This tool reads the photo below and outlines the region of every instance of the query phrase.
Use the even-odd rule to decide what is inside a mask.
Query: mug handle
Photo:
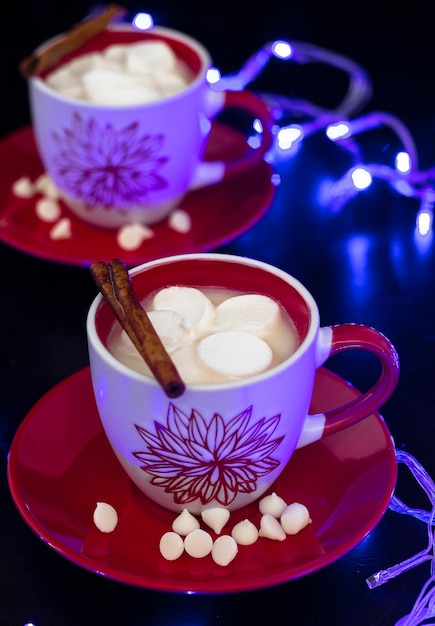
[[[396,350],[388,338],[376,329],[360,324],[350,323],[320,328],[317,359],[317,367],[323,364],[327,359],[335,354],[348,350],[354,349],[365,350],[375,355],[379,360],[382,368],[379,377],[372,387],[362,395],[343,405],[319,414],[307,415],[298,443],[297,448],[302,447],[336,432],[361,420],[379,409],[391,396],[398,383],[400,371],[399,357]]]
[[[261,161],[266,153],[272,145],[274,140],[273,129],[275,122],[273,117],[266,104],[260,98],[250,91],[228,91],[218,95],[224,98],[215,114],[225,109],[240,109],[245,111],[255,119],[259,120],[262,126],[261,143],[257,149],[248,147],[243,156],[229,161],[201,161],[198,165],[192,181],[189,186],[189,190],[197,189],[212,184],[217,183],[237,175],[251,168]]]

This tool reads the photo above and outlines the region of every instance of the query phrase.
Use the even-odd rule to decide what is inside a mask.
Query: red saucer
[[[33,408],[21,424],[13,440],[8,459],[8,480],[13,499],[21,515],[33,531],[56,552],[85,569],[130,585],[171,592],[216,593],[239,592],[276,585],[311,573],[335,561],[361,542],[380,520],[388,507],[397,480],[397,466],[394,443],[382,417],[376,412],[358,424],[297,451],[272,489],[288,503],[299,501],[308,507],[313,522],[296,536],[289,536],[282,542],[261,538],[253,546],[241,546],[234,560],[226,568],[215,564],[210,556],[198,560],[184,554],[177,561],[166,561],[159,553],[159,538],[170,529],[175,515],[154,504],[136,488],[121,468],[103,433],[93,398],[89,368],[85,368],[53,388]],[[350,400],[360,394],[350,384],[322,367],[317,374],[312,407],[312,412],[319,412]],[[118,510],[119,522],[113,534],[103,534],[93,525],[93,512],[98,501],[108,502]],[[244,518],[259,522],[258,504],[254,504],[233,514],[223,532],[230,532],[233,525]]]
[[[33,129],[28,126],[0,140],[0,161],[4,165],[0,181],[0,240],[26,253],[52,261],[67,264],[89,266],[93,261],[121,257],[130,267],[152,259],[173,254],[206,251],[227,243],[254,225],[264,214],[272,202],[275,189],[271,181],[272,168],[263,161],[248,171],[234,178],[188,194],[179,205],[190,215],[192,225],[189,233],[178,233],[169,227],[166,220],[152,226],[154,235],[134,251],[127,251],[117,245],[116,230],[106,230],[89,225],[74,217],[62,202],[63,215],[71,219],[72,238],[54,241],[50,236],[53,224],[43,222],[37,216],[35,210],[35,197],[28,199],[19,198],[12,191],[12,184],[24,175],[34,181],[44,172],[35,143]],[[218,160],[235,158],[246,150],[246,139],[242,134],[226,125],[217,122],[213,124],[206,157]]]

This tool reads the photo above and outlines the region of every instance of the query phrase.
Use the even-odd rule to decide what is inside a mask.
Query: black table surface
[[[214,625],[278,623],[332,626],[393,625],[410,611],[431,571],[427,562],[370,591],[365,578],[426,548],[427,526],[417,519],[388,510],[365,541],[325,568],[308,575],[276,586],[241,593],[185,595],[133,587],[81,569],[47,546],[24,522],[13,503],[7,481],[7,455],[16,430],[34,404],[55,385],[88,364],[84,319],[96,289],[87,267],[49,262],[0,242],[1,336],[0,446],[2,467],[0,490],[0,624],[7,626],[143,625]],[[389,337],[400,353],[401,375],[397,390],[381,411],[398,449],[415,456],[430,476],[435,476],[435,332],[435,252],[433,244],[423,253],[415,244],[414,231],[417,203],[379,184],[370,194],[361,195],[335,214],[314,202],[314,191],[322,178],[338,178],[344,171],[339,149],[318,135],[308,138],[297,156],[275,166],[283,178],[270,209],[250,230],[217,250],[250,256],[274,264],[299,278],[318,300],[322,325],[353,321],[375,326]],[[157,23],[185,31],[203,41],[223,74],[233,72],[261,45],[274,39],[301,40],[346,55],[366,68],[373,82],[373,96],[364,111],[387,110],[405,122],[415,140],[423,169],[432,166],[435,145],[434,124],[435,99],[432,36],[435,12],[415,1],[407,10],[387,8],[382,2],[359,6],[317,2],[299,6],[284,2],[253,3],[223,0],[215,4],[161,0],[147,4],[125,2],[131,16],[138,10],[149,10]],[[2,41],[0,140],[30,122],[25,81],[17,73],[17,63],[41,42],[83,18],[93,6],[85,2],[61,3],[43,1],[8,3]],[[327,366],[362,390],[371,383],[372,371],[358,355],[332,358]],[[306,79],[300,71],[297,88],[305,98],[321,103],[340,92],[321,72]],[[430,508],[429,502],[413,478],[399,468],[397,494],[410,505]],[[279,72],[274,72],[264,88],[295,96],[296,87]],[[357,269],[350,264],[349,245],[359,239],[364,242],[364,261]],[[388,150],[388,137],[379,150]]]

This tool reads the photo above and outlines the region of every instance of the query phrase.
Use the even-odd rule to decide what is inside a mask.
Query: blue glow
[[[361,190],[366,189],[371,185],[372,181],[372,177],[369,171],[362,167],[358,167],[353,170],[351,176],[354,185],[357,190]]]
[[[282,59],[286,59],[290,58],[293,54],[292,48],[288,42],[276,40],[272,45],[272,51],[275,56]]]
[[[393,180],[391,181],[391,185],[395,188],[397,192],[406,197],[412,197],[414,194],[414,190],[411,185],[407,181],[402,178],[397,178],[399,179]]]
[[[414,241],[417,251],[422,255],[426,254],[430,250],[432,246],[433,238],[433,230],[431,229],[425,234],[420,233],[418,225],[417,223],[414,232]]]
[[[408,153],[401,151],[403,152],[399,152],[396,156],[395,162],[395,166],[398,171],[402,173],[406,173],[410,171],[411,169],[411,161],[410,157]]]
[[[271,181],[274,186],[279,186],[281,183],[281,178],[280,174],[276,173],[273,173],[271,177]]]
[[[263,133],[263,127],[261,121],[257,118],[256,118],[253,123],[253,127],[255,131],[259,133]]]
[[[250,147],[254,149],[258,149],[261,145],[261,140],[259,136],[251,136],[247,138],[247,142]]]
[[[348,123],[344,122],[339,122],[341,123],[333,124],[327,127],[326,132],[327,137],[331,140],[334,141],[338,139],[345,138],[349,137],[351,133],[350,127]]]
[[[296,126],[290,126],[285,128],[281,128],[278,133],[277,138],[278,146],[283,150],[288,150],[292,148],[294,144],[302,140],[303,136],[302,127],[294,125]]]
[[[421,210],[417,216],[416,225],[419,235],[426,236],[430,232],[432,227],[433,215],[431,211]]]
[[[208,69],[206,75],[207,80],[209,84],[214,84],[218,83],[221,78],[221,74],[219,70],[217,68],[213,67]]]
[[[205,113],[200,111],[198,116],[199,118],[200,129],[205,136],[210,132],[212,123],[205,114]]]
[[[134,17],[132,21],[132,25],[136,28],[140,30],[147,30],[152,29],[154,25],[152,17],[149,13],[137,13]]]
[[[367,267],[367,259],[370,243],[368,238],[361,235],[348,239],[347,246],[350,268],[352,269],[353,277],[353,281],[355,285],[360,287],[364,285],[366,281]]]

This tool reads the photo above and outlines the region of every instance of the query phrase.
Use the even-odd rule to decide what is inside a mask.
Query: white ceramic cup
[[[258,498],[270,487],[285,467],[296,448],[310,443],[357,422],[380,408],[395,390],[399,374],[399,358],[390,341],[380,332],[370,327],[353,323],[320,328],[318,307],[312,296],[302,284],[283,271],[265,263],[243,257],[213,253],[199,253],[168,257],[145,263],[130,272],[135,290],[140,299],[169,284],[203,287],[214,286],[268,295],[280,303],[296,325],[299,341],[298,349],[278,367],[251,378],[230,383],[186,385],[184,393],[176,399],[168,398],[155,379],[133,371],[114,358],[107,348],[107,339],[116,319],[105,300],[99,294],[90,307],[87,319],[87,331],[92,381],[99,414],[110,444],[124,469],[141,491],[163,507],[175,511],[187,508],[194,514],[213,506],[223,506],[234,511]],[[370,389],[352,402],[317,415],[308,414],[317,369],[332,355],[348,349],[366,350],[377,356],[382,366],[379,377]]]
[[[29,78],[29,94],[32,122],[38,150],[46,172],[54,182],[71,211],[86,222],[100,227],[117,228],[129,222],[152,224],[164,218],[174,209],[189,190],[218,182],[251,167],[261,160],[272,143],[272,116],[262,100],[249,91],[231,92],[213,91],[207,80],[207,72],[211,65],[210,54],[199,42],[180,32],[165,28],[154,28],[148,31],[139,31],[127,25],[118,25],[102,32],[83,45],[75,52],[64,57],[58,65],[50,68],[49,72],[80,55],[103,50],[110,45],[154,41],[165,41],[192,72],[193,78],[186,88],[178,93],[153,102],[125,105],[104,105],[66,96],[48,86],[45,80],[47,73]],[[227,162],[203,160],[213,118],[224,109],[241,109],[262,127],[261,142],[258,148],[247,147],[244,154]]]

